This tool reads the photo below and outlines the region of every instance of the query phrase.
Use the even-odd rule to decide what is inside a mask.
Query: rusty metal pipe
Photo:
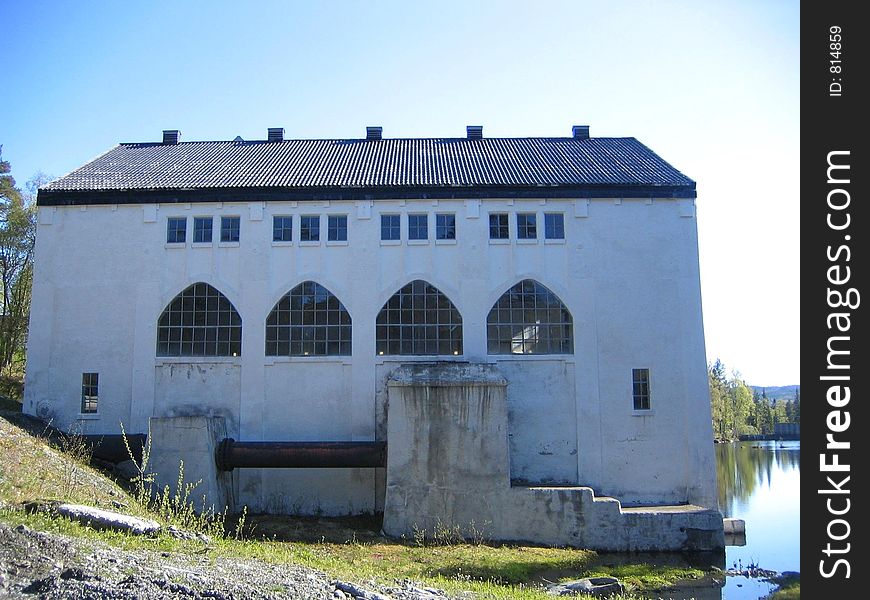
[[[386,442],[239,442],[227,437],[221,441],[216,450],[215,457],[217,468],[222,471],[231,471],[236,468],[333,468],[386,467]]]

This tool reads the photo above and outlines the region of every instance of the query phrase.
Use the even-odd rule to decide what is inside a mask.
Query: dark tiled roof
[[[368,190],[460,188],[616,186],[676,187],[694,190],[694,183],[634,138],[530,138],[440,139],[424,139],[242,141],[186,142],[170,145],[155,143],[122,144],[69,174],[41,188],[41,195],[60,196],[67,192],[150,191],[236,189],[262,189],[307,190],[345,188],[363,188]]]

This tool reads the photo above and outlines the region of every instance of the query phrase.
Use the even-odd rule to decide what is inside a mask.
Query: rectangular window
[[[493,213],[489,215],[489,235],[490,239],[509,239],[509,215],[506,213]]]
[[[273,216],[273,241],[278,242],[288,242],[292,241],[292,226],[293,220],[292,216]]]
[[[537,239],[536,218],[536,213],[517,213],[517,235],[518,239]]]
[[[194,232],[193,243],[211,243],[212,239],[213,217],[194,217]]]
[[[185,243],[186,239],[186,217],[169,217],[167,220],[167,243]]]
[[[81,414],[93,414],[97,413],[98,403],[98,373],[82,373]]]
[[[240,217],[236,216],[221,216],[221,242],[239,242],[240,236]]]
[[[320,241],[320,219],[319,215],[306,215],[300,217],[300,241]]]
[[[408,214],[408,240],[428,240],[428,214]]]
[[[633,388],[633,406],[634,410],[650,410],[650,404],[649,369],[645,368],[632,370]]]
[[[545,238],[553,240],[565,240],[564,227],[564,215],[561,213],[545,213]]]
[[[381,240],[400,240],[400,215],[396,214],[383,214],[381,217]]]
[[[347,215],[328,215],[328,241],[347,241]]]
[[[455,240],[456,236],[455,215],[453,214],[436,214],[436,240]]]

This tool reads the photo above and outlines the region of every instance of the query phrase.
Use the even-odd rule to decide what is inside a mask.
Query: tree
[[[33,197],[38,186],[48,178],[39,174],[28,182],[28,194],[22,194],[15,184],[14,178],[10,175],[11,165],[0,156],[0,287],[0,355],[0,371],[4,371],[15,362],[23,361],[26,335],[29,318],[33,254],[36,225]]]
[[[718,358],[714,363],[708,365],[708,374],[711,402],[711,409],[713,421],[714,436],[718,439],[726,439],[728,435],[728,425],[730,418],[730,411],[727,405],[727,381],[725,375],[725,367]]]
[[[738,371],[734,371],[731,378],[728,382],[728,399],[731,409],[731,430],[732,438],[737,438],[743,431],[747,424],[753,407],[752,392],[748,385],[742,379]]]

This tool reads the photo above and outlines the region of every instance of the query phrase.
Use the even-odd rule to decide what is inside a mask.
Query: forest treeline
[[[773,433],[775,424],[780,423],[800,423],[800,388],[796,388],[795,397],[791,399],[769,399],[763,388],[759,391],[754,391],[742,378],[739,372],[733,371],[729,377],[723,363],[718,359],[708,365],[708,370],[714,437],[718,440],[736,440],[740,435]]]

